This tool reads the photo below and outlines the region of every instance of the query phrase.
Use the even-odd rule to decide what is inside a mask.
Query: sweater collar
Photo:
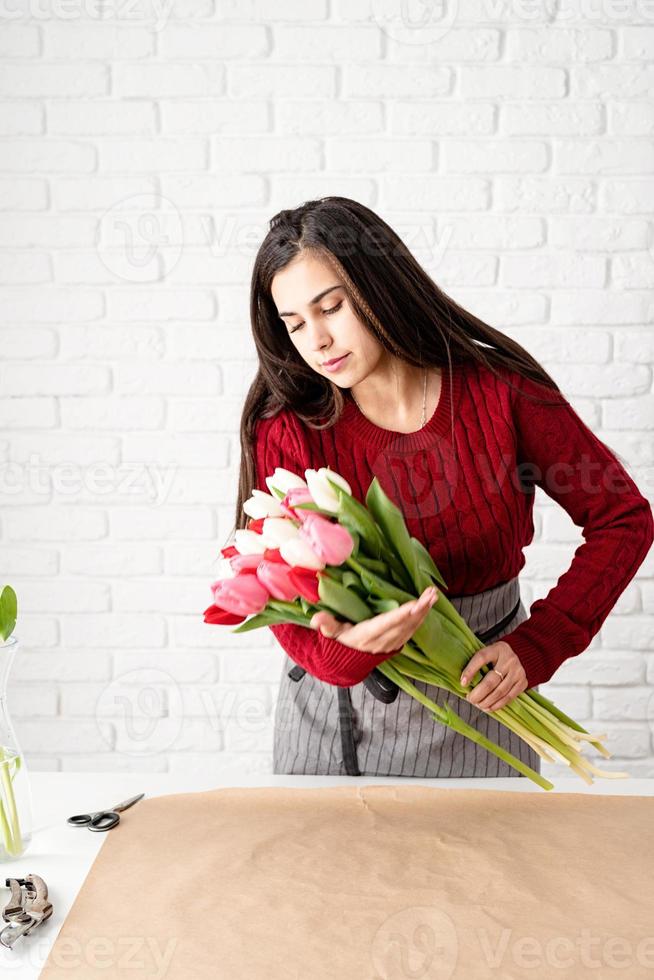
[[[408,433],[401,433],[378,426],[363,415],[350,394],[346,398],[343,410],[339,420],[343,427],[355,437],[378,447],[401,443],[403,449],[425,449],[433,446],[434,437],[442,437],[448,433],[453,423],[452,413],[457,404],[462,381],[461,377],[462,365],[454,362],[451,367],[451,377],[449,365],[443,366],[441,391],[438,403],[432,416],[421,429]]]

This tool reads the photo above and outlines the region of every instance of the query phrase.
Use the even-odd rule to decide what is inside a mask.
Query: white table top
[[[10,894],[4,883],[7,877],[24,877],[29,873],[39,874],[46,881],[53,906],[53,916],[31,934],[20,938],[12,950],[0,946],[0,974],[4,980],[31,980],[38,977],[56,937],[91,866],[104,839],[104,835],[68,825],[67,818],[73,814],[105,809],[141,792],[148,796],[207,791],[230,786],[281,786],[305,788],[355,784],[359,785],[406,784],[409,780],[396,777],[309,776],[277,775],[221,778],[218,772],[203,779],[196,776],[187,778],[157,773],[36,773],[30,773],[34,807],[32,840],[26,853],[19,858],[1,863],[0,895],[3,907]],[[572,792],[596,795],[654,795],[654,779],[599,779],[590,787],[576,777],[560,777],[549,793]],[[423,785],[438,789],[482,789],[546,793],[526,778],[506,778],[410,779],[411,785]]]

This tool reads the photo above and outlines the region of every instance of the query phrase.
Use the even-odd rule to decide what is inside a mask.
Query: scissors
[[[120,820],[119,811],[123,811],[141,799],[146,794],[142,793],[118,804],[110,810],[104,810],[93,813],[87,814],[74,815],[68,818],[67,822],[75,826],[84,826],[93,831],[104,831],[109,830],[116,826]]]

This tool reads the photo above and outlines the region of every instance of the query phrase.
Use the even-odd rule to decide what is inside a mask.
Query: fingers
[[[506,676],[502,680],[495,671],[490,671],[478,685],[466,696],[466,700],[482,710],[489,710],[490,706],[510,691],[515,684],[515,677]]]
[[[374,629],[374,640],[382,639],[386,642],[391,642],[397,637],[403,637],[410,638],[417,626],[421,618],[425,617],[431,607],[438,600],[438,590],[433,586],[427,588],[417,600],[410,600],[394,609],[377,615],[363,622]],[[392,645],[387,649],[395,649]]]
[[[489,664],[490,668],[466,696],[467,700],[482,710],[489,711],[499,710],[507,704],[528,687],[526,673],[522,664],[508,643],[502,639],[477,651],[465,667],[461,676],[461,682],[463,686],[472,684],[477,673],[485,664]]]
[[[493,654],[489,647],[485,647],[475,653],[465,667],[460,679],[463,686],[467,686],[474,678],[480,668],[493,659]]]
[[[498,700],[492,703],[489,707],[483,710],[492,711],[497,711],[511,703],[522,691],[526,689],[523,682],[518,680],[505,695]]]
[[[403,647],[405,643],[409,641],[417,629],[422,623],[433,605],[437,602],[439,593],[437,588],[429,586],[417,600],[411,600],[403,604],[394,610],[376,617],[369,622],[374,623],[377,630],[377,637],[383,639],[385,648],[392,650]]]
[[[527,687],[525,676],[517,674],[515,668],[504,666],[504,671],[497,668],[501,673],[506,671],[505,677],[501,678],[494,668],[490,670],[473,690],[466,695],[466,700],[482,711],[495,711],[505,706]]]
[[[438,589],[433,586],[429,586],[417,600],[411,600],[401,606],[392,612],[398,612],[403,611],[405,615],[408,613],[417,617],[425,614],[433,605],[437,601],[438,595]]]
[[[507,667],[510,662],[507,658],[506,651],[510,648],[502,641],[498,641],[476,651],[464,668],[461,675],[460,682],[464,686],[471,684],[481,667],[487,664],[493,667],[497,667],[506,676],[508,672]],[[506,666],[498,667],[500,659]],[[482,695],[491,686],[487,685],[486,689],[482,690]],[[485,681],[480,681],[476,691]],[[515,654],[511,653],[511,657],[515,658]]]
[[[417,600],[410,600],[394,609],[377,615],[356,625],[340,622],[324,609],[315,613],[308,624],[326,637],[338,638],[343,634],[341,642],[374,652],[393,650],[404,645],[411,637],[438,598],[438,589],[432,586],[427,588]]]
[[[335,617],[326,611],[323,610],[313,615],[310,621],[310,626],[326,637],[336,637],[340,631],[339,627],[343,625],[338,622]]]

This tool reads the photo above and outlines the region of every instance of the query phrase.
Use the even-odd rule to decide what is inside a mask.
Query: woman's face
[[[301,254],[274,276],[271,287],[272,297],[281,318],[280,327],[288,332],[291,342],[305,362],[314,370],[344,389],[354,387],[383,361],[387,352],[368,331],[352,308],[337,273],[328,265],[317,257],[306,252]],[[337,371],[330,372],[323,363],[346,354]]]

